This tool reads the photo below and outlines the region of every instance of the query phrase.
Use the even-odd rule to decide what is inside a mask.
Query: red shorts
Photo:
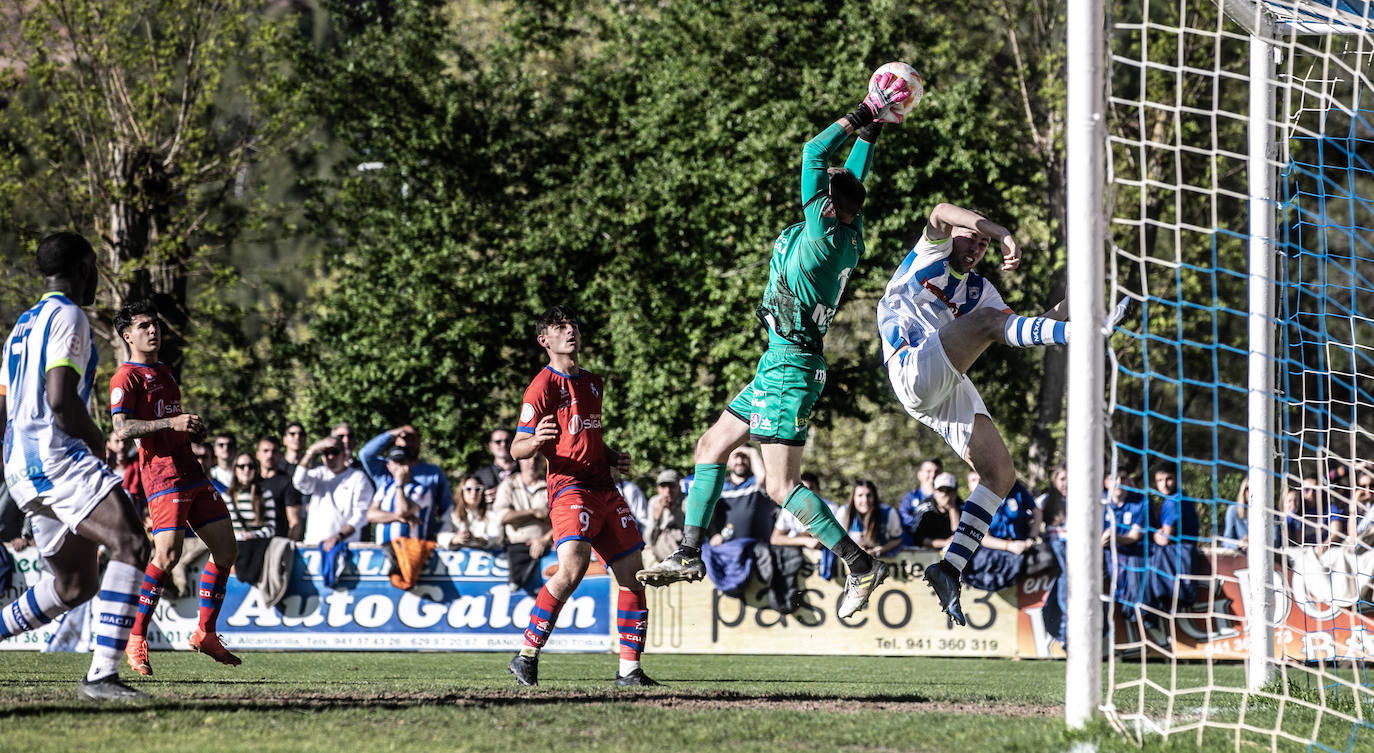
[[[618,490],[590,490],[572,487],[560,492],[550,504],[550,514],[555,550],[563,541],[574,540],[588,541],[599,559],[608,566],[618,560],[642,548],[644,543],[633,514]]]
[[[153,534],[188,527],[193,530],[215,521],[229,517],[229,512],[225,503],[209,480],[190,488],[169,490],[150,497],[148,502]]]

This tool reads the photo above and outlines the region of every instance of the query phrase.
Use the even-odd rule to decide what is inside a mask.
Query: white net
[[[1339,0],[1254,4],[1245,0],[1135,0],[1110,6],[1108,36],[1108,204],[1112,296],[1134,298],[1134,312],[1113,336],[1109,438],[1112,445],[1103,524],[1114,531],[1106,555],[1111,653],[1105,702],[1108,719],[1134,736],[1195,734],[1199,741],[1231,740],[1240,748],[1374,751],[1374,681],[1365,664],[1374,654],[1374,433],[1374,84],[1370,77],[1374,7]],[[1273,499],[1248,499],[1248,413],[1250,211],[1273,212],[1276,219],[1273,384]],[[1276,525],[1271,580],[1276,677],[1259,691],[1246,689],[1247,566],[1248,522],[1268,510]],[[1247,125],[1257,117],[1275,126],[1267,164],[1278,176],[1273,201],[1250,201]],[[1273,45],[1274,113],[1251,112],[1252,35],[1260,34]]]

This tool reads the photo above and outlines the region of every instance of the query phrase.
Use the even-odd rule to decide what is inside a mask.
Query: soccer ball
[[[881,122],[890,123],[899,122],[897,114],[903,118],[909,115],[923,97],[924,91],[923,79],[912,66],[903,62],[890,62],[883,65],[875,71],[870,78],[869,85],[869,91],[873,91],[875,87],[875,79],[882,73],[893,73],[905,80],[911,92],[911,96],[901,103],[893,105],[876,119]]]

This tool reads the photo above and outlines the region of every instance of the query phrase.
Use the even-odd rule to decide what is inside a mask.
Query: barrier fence
[[[767,607],[766,586],[755,579],[740,598],[725,596],[705,582],[649,590],[650,625],[646,643],[647,653],[728,654],[808,654],[1043,658],[1064,657],[1046,602],[1056,576],[1030,576],[997,593],[965,589],[966,627],[952,626],[920,577],[937,553],[917,550],[892,557],[893,573],[864,611],[845,621],[836,616],[842,583],[813,574],[805,579],[804,604],[786,616]],[[408,592],[395,588],[388,579],[386,559],[379,548],[362,547],[351,550],[335,587],[326,586],[318,550],[299,550],[286,594],[277,605],[266,605],[259,590],[231,577],[220,621],[221,633],[234,649],[512,651],[520,647],[534,597],[507,584],[504,556],[478,550],[440,551],[432,558],[418,584]],[[1275,634],[1278,652],[1303,661],[1374,657],[1374,622],[1360,607],[1374,608],[1357,597],[1369,584],[1352,582],[1346,594],[1311,588],[1311,583],[1332,583],[1330,576],[1310,577],[1300,568],[1276,568],[1275,577],[1285,579]],[[1172,650],[1180,658],[1244,659],[1245,558],[1217,552],[1203,558],[1209,569],[1197,575],[1199,602],[1180,613]],[[610,575],[596,563],[561,613],[548,647],[552,651],[608,652],[617,644],[613,608],[616,587]],[[149,638],[152,647],[184,649],[196,622],[198,602],[194,595],[160,603]],[[0,594],[0,605],[14,601],[45,569],[32,548],[16,555],[13,579]],[[76,635],[78,648],[83,628],[56,624],[0,642],[0,650],[41,650],[60,629]],[[1136,628],[1117,617],[1115,634],[1119,643],[1138,641]],[[553,573],[557,559],[548,554],[539,565],[545,575]]]

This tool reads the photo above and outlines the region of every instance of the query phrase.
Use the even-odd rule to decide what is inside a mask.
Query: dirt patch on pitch
[[[353,694],[315,693],[263,694],[233,702],[234,707],[321,709],[366,706],[372,708],[407,708],[423,706],[457,706],[461,707],[625,704],[688,711],[747,709],[837,713],[880,712],[977,714],[1016,717],[1050,717],[1062,715],[1064,707],[1010,704],[1003,701],[975,701],[959,702],[937,701],[918,695],[903,695],[850,698],[821,697],[797,694],[755,695],[730,691],[708,692],[674,692],[670,690],[612,690],[602,693],[531,689],[527,690],[498,690],[458,693],[399,693]],[[228,699],[187,699],[187,701],[214,704]]]

